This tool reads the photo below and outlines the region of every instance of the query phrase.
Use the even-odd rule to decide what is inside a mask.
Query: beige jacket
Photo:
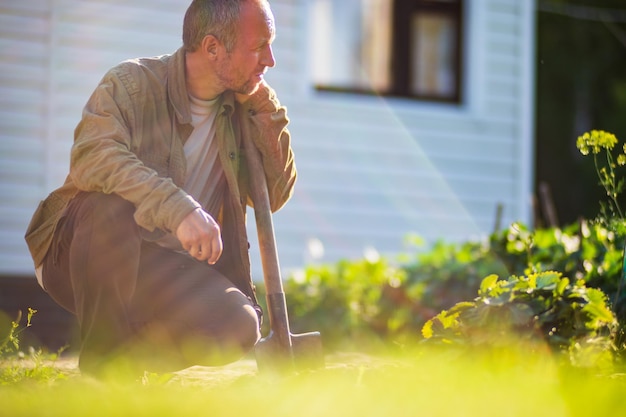
[[[56,225],[69,201],[81,190],[116,194],[136,205],[135,219],[138,225],[156,235],[163,231],[174,232],[185,216],[200,205],[181,188],[185,181],[186,165],[183,146],[192,131],[190,107],[185,80],[185,52],[180,49],[172,55],[126,61],[110,70],[104,77],[85,106],[81,120],[75,131],[74,143],[71,151],[70,172],[64,184],[42,201],[33,216],[25,237],[35,265],[41,264],[49,248]],[[245,224],[246,206],[250,204],[245,153],[241,146],[241,123],[249,123],[247,130],[262,154],[272,209],[277,211],[290,198],[296,178],[296,170],[287,127],[288,121],[285,108],[280,105],[273,90],[263,83],[258,91],[243,105],[235,101],[231,91],[222,95],[216,120],[216,138],[219,142],[219,157],[224,169],[229,191],[217,220],[221,227],[224,251],[216,267],[246,294],[254,298]]]

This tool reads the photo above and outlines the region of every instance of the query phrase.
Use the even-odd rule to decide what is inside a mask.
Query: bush
[[[292,319],[292,331],[296,333],[314,330],[321,331],[325,346],[330,349],[342,348],[346,349],[370,347],[405,333],[414,318],[415,303],[406,292],[401,289],[406,279],[406,272],[400,268],[392,266],[383,258],[372,260],[340,261],[333,265],[309,266],[300,273],[285,282],[288,309]]]
[[[576,359],[583,346],[585,354],[589,353],[589,347],[593,347],[598,354],[597,358],[605,359],[612,348],[612,342],[617,323],[614,314],[608,307],[605,294],[599,289],[586,287],[582,280],[573,283],[559,272],[544,272],[525,276],[512,276],[502,281],[495,275],[488,276],[481,283],[477,298],[472,301],[460,302],[448,310],[444,310],[425,324],[422,332],[427,341],[447,344],[485,347],[511,343],[523,343],[540,346],[546,345],[555,353],[565,353]]]
[[[291,275],[285,283],[288,307],[294,332],[317,330],[321,332],[326,347],[330,349],[403,344],[421,338],[421,330],[425,323],[443,310],[447,310],[461,302],[474,300],[485,276],[529,276],[546,271],[557,271],[586,289],[597,288],[608,296],[606,303],[615,312],[620,323],[624,323],[624,295],[618,293],[622,267],[623,240],[599,224],[582,222],[562,229],[554,228],[530,231],[522,224],[513,224],[506,230],[492,235],[483,242],[468,242],[457,244],[438,242],[429,250],[404,256],[401,263],[396,265],[383,258],[373,260],[341,261],[333,265],[309,266],[298,274]]]
[[[549,228],[530,231],[522,224],[516,223],[510,226],[508,230],[491,236],[490,241],[490,249],[506,266],[507,274],[493,272],[499,275],[521,275],[544,271],[559,271],[565,276],[584,281],[587,286],[600,289],[608,295],[613,309],[620,319],[626,319],[624,308],[625,299],[620,290],[620,283],[622,279],[622,264],[625,238],[611,231],[599,223],[582,221],[563,228]]]

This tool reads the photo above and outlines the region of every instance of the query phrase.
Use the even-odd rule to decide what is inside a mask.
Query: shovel
[[[324,367],[324,358],[320,332],[314,332],[299,334],[291,334],[290,329],[285,294],[283,288],[270,206],[268,191],[260,153],[248,135],[244,133],[244,144],[248,165],[250,181],[250,191],[254,207],[255,217],[266,292],[266,297],[270,328],[269,334],[258,342],[255,347],[255,354],[258,370],[265,373],[270,372],[285,373],[305,369],[314,369]]]

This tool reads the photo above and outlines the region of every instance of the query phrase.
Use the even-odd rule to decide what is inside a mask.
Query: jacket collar
[[[186,86],[185,63],[185,49],[181,47],[172,55],[168,62],[168,85],[167,87],[169,99],[175,112],[179,123],[184,124],[191,124],[191,114],[189,98]],[[228,90],[221,95],[220,109],[220,113],[227,113],[229,116],[234,110],[235,104],[234,93]]]

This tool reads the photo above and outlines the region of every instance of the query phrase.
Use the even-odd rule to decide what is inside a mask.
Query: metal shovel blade
[[[259,372],[266,372],[288,373],[292,371],[308,370],[324,367],[324,355],[321,336],[319,332],[312,332],[300,334],[291,334],[284,292],[279,292],[266,295],[270,324],[270,330],[269,335],[258,342],[255,347],[255,355]]]
[[[294,357],[294,363],[297,370],[308,370],[324,368],[325,366],[324,356],[321,333],[316,331],[312,332],[291,335],[292,346]]]
[[[321,336],[319,332],[313,332],[298,334],[290,334],[290,338],[291,344],[290,348],[285,348],[275,333],[271,332],[268,336],[260,340],[255,347],[255,355],[258,369],[260,373],[276,372],[279,373],[288,373],[294,371],[298,371],[319,369],[325,367],[323,349]]]

